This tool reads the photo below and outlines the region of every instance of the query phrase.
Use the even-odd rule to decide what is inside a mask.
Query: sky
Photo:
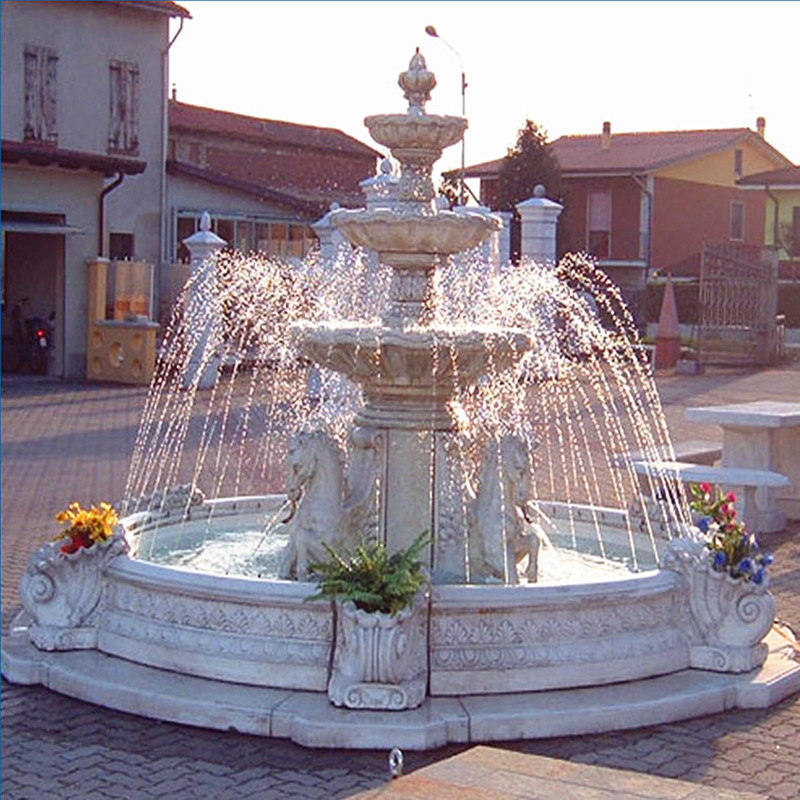
[[[418,46],[438,80],[427,108],[428,113],[461,115],[461,67],[466,75],[466,163],[472,164],[504,156],[528,117],[546,130],[551,141],[565,134],[598,134],[607,119],[613,132],[747,127],[754,129],[757,116],[766,117],[766,139],[794,163],[800,163],[800,102],[798,98],[800,0],[711,2],[582,2],[451,0],[445,2],[316,0],[226,2],[178,0],[192,15],[170,50],[170,78],[181,101],[258,117],[336,128],[380,150],[371,140],[362,119],[371,114],[404,112],[407,106],[396,81]],[[448,148],[436,168],[437,173],[460,166],[460,146]],[[440,39],[425,34],[427,25],[435,26]]]

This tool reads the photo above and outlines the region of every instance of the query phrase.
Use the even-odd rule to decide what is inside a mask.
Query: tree
[[[565,199],[560,166],[556,157],[548,146],[547,132],[530,119],[526,119],[525,126],[519,130],[514,147],[509,149],[501,167],[498,184],[498,192],[495,204],[496,209],[513,212],[510,240],[511,257],[514,262],[519,260],[521,244],[521,224],[516,208],[517,204],[534,196],[534,189],[539,184],[544,185],[547,198],[565,204]],[[562,240],[558,249],[561,253],[564,244]]]
[[[563,203],[563,190],[560,166],[556,157],[548,147],[547,132],[531,120],[527,119],[523,128],[519,130],[514,147],[509,149],[500,170],[497,203],[498,209],[515,212],[515,205],[533,196],[535,185],[540,184],[544,185],[547,198]]]

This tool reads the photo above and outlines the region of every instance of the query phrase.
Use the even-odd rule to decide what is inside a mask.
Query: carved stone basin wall
[[[476,695],[572,687],[632,680],[680,670],[689,666],[691,626],[688,605],[680,592],[680,577],[674,572],[652,571],[613,581],[553,586],[434,586],[431,597],[430,644],[430,692],[432,696]],[[276,688],[326,692],[334,634],[334,613],[329,601],[306,601],[317,588],[313,583],[224,576],[159,565],[122,555],[114,559],[108,568],[97,619],[97,650],[132,662],[228,682]],[[216,502],[213,514],[222,524],[234,525],[238,516],[277,506],[275,496]],[[157,524],[168,540],[170,524],[141,515],[125,520],[134,552]]]

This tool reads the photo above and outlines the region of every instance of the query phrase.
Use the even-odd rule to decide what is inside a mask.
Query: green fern
[[[415,596],[428,580],[422,565],[418,558],[430,541],[426,531],[418,537],[407,549],[389,555],[384,544],[374,541],[366,541],[359,545],[353,554],[339,553],[323,542],[328,555],[326,560],[309,564],[310,572],[319,578],[319,590],[309,600],[325,597],[352,600],[357,607],[369,612],[379,611],[393,615],[412,604]]]

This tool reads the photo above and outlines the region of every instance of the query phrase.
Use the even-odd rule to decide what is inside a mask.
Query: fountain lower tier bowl
[[[332,222],[352,244],[371,249],[391,260],[390,254],[419,254],[448,255],[476,247],[492,233],[501,229],[502,221],[495,216],[475,211],[440,211],[436,213],[424,214],[386,208],[381,208],[369,211],[342,209],[332,212]]]
[[[428,749],[445,744],[576,734],[657,724],[737,707],[766,707],[800,689],[800,667],[769,638],[770,655],[762,668],[736,675],[690,669],[692,624],[679,574],[662,570],[560,585],[481,586],[434,586],[428,608],[429,693],[420,708],[406,711],[358,712],[333,708],[326,694],[336,627],[331,603],[307,599],[316,589],[308,583],[217,575],[158,565],[122,554],[114,556],[105,567],[94,612],[77,626],[50,630],[37,625],[23,611],[2,641],[2,675],[13,683],[41,684],[79,699],[153,718],[293,740],[306,746]],[[209,520],[231,526],[277,513],[284,497],[267,496],[208,502],[192,510],[193,522]],[[144,513],[123,520],[132,548],[145,546],[155,529],[180,540],[182,520]],[[62,603],[58,585],[41,603]]]
[[[521,330],[485,327],[462,330],[454,328],[399,328],[341,323],[320,324],[298,323],[290,328],[301,353],[313,362],[342,374],[361,385],[367,394],[380,392],[410,399],[451,398],[459,388],[470,386],[489,371],[500,373],[514,366],[533,345],[531,337]]]

